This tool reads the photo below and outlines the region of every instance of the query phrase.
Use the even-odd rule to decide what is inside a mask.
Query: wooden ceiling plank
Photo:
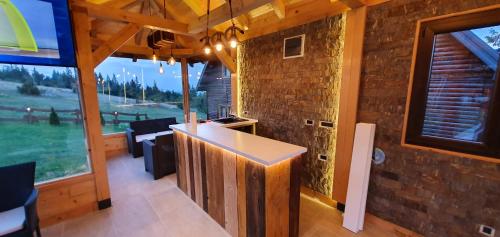
[[[97,5],[83,2],[79,0],[71,0],[71,6],[86,7],[90,15],[97,17],[111,20],[127,22],[136,24],[151,29],[168,31],[173,33],[182,34],[187,34],[187,25],[176,21],[166,19],[156,16],[147,16],[140,14],[117,9],[110,9]]]
[[[142,3],[145,1],[143,0],[112,0],[102,4],[102,6],[108,8],[125,9],[133,6],[136,4]]]
[[[283,1],[284,0],[273,0],[272,3],[271,2],[273,8],[276,15],[279,19],[284,19],[285,17],[286,10],[285,5]]]
[[[349,9],[345,4],[338,1],[332,2],[328,0],[305,0],[305,1],[290,5],[286,10],[287,17],[281,20],[277,18],[273,11],[253,20],[250,28],[240,39],[242,41],[286,29],[305,24],[330,16],[340,14],[349,10]]]
[[[352,9],[354,9],[365,6],[365,5],[362,1],[358,0],[338,0],[343,3],[347,6]]]
[[[98,47],[93,53],[93,57],[94,67],[97,67],[100,63],[117,50],[138,32],[141,28],[139,25],[131,23],[124,27],[124,28],[114,35],[107,41],[103,44]]]
[[[148,9],[150,9],[150,1],[148,0],[147,1],[143,1],[141,4],[140,13],[144,15],[147,13]],[[141,45],[142,43],[143,35],[145,30],[143,29],[142,29],[135,35],[135,39],[134,40],[136,45]]]
[[[272,2],[274,0],[237,0],[239,1],[234,1],[233,6],[233,16],[237,17],[250,11],[261,6]],[[226,21],[231,19],[229,7],[228,2],[210,12],[210,19],[208,25],[209,28],[211,28]],[[199,20],[188,25],[188,31],[189,33],[193,34],[201,32],[205,29],[207,21],[207,17],[208,16],[204,15],[199,18]]]

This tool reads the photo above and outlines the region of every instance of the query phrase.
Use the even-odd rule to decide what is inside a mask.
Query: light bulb
[[[153,53],[153,63],[155,64],[157,61],[157,57],[155,53]]]
[[[236,48],[238,44],[238,40],[234,31],[233,31],[229,41],[231,49],[232,48]]]
[[[162,66],[161,61],[160,64],[159,73],[162,74],[164,73],[164,70]]]
[[[223,45],[222,42],[218,41],[215,45],[215,47],[217,51],[221,51],[223,49]]]
[[[231,39],[230,42],[230,47],[232,48],[236,48],[238,44],[237,40],[235,39]]]
[[[176,61],[174,58],[174,57],[171,56],[168,61],[168,64],[172,66],[175,65]]]
[[[211,49],[209,45],[208,44],[204,46],[204,52],[207,56],[208,55],[211,53]]]

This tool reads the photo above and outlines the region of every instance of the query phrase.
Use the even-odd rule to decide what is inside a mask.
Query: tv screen
[[[72,67],[76,65],[72,31],[68,5],[67,0],[0,0],[0,63],[23,64],[43,65]]]

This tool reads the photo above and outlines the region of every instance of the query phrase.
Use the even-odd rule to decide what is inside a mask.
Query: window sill
[[[433,152],[441,154],[454,156],[484,161],[493,163],[500,164],[500,158],[497,158],[482,156],[459,152],[458,152],[447,150],[436,148],[421,146],[420,145],[408,144],[403,141],[402,143],[401,141],[401,146],[405,148],[415,149],[423,151]]]

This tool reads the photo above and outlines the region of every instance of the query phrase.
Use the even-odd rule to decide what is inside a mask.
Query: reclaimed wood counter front
[[[192,127],[189,123],[169,126],[174,130],[174,137],[176,150],[177,182],[178,187],[185,193],[216,221],[232,236],[258,237],[263,236],[298,236],[298,229],[300,198],[300,156],[306,152],[306,148],[262,137],[208,124],[202,124]]]

